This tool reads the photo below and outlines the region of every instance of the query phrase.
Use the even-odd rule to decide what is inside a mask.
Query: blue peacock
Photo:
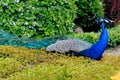
[[[64,40],[58,41],[57,42],[53,44],[48,46],[46,50],[49,51],[56,51],[60,53],[69,53],[69,55],[80,56],[88,57],[92,59],[98,60],[101,59],[104,52],[107,46],[108,42],[108,38],[107,25],[110,21],[111,23],[111,20],[106,19],[108,18],[100,19],[100,17],[98,17],[96,21],[96,22],[101,24],[102,30],[99,40],[95,44],[91,44],[86,41],[73,39],[68,40]]]
[[[46,38],[42,40],[30,39],[29,37],[28,39],[16,37],[15,35],[11,34],[8,33],[1,29],[0,30],[0,44],[4,45],[21,46],[29,48],[34,48],[38,49],[42,48],[46,48],[46,51],[49,52],[55,51],[61,53],[61,54],[68,53],[70,54],[68,55],[81,56],[88,57],[92,59],[98,60],[101,59],[102,56],[107,46],[108,42],[108,34],[106,26],[107,26],[107,25],[110,21],[110,20],[105,18],[101,19],[100,18],[99,16],[96,21],[96,22],[101,24],[102,30],[100,37],[97,43],[96,41],[96,44],[92,44],[86,41],[82,40],[74,39],[70,39],[67,37],[62,36],[58,36],[50,38]]]

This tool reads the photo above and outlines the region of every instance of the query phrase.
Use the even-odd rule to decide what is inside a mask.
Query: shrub
[[[98,29],[98,27],[96,27],[95,19],[95,15],[98,16],[98,15],[102,17],[103,17],[104,13],[103,5],[101,1],[102,0],[78,0],[77,4],[76,2],[78,9],[77,14],[78,18],[75,19],[75,23],[81,27],[82,27],[84,31],[97,31]]]
[[[120,25],[117,26],[113,28],[109,29],[109,44],[107,45],[114,47],[120,44]]]
[[[0,27],[11,32],[16,35],[22,37],[30,37],[38,35],[41,36],[50,36],[58,34],[62,34],[61,35],[71,32],[72,32],[73,29],[72,29],[74,25],[73,20],[74,20],[76,16],[76,12],[77,6],[76,8],[75,1],[77,0],[68,0],[70,1],[62,0],[30,0],[24,1],[26,0],[3,0],[1,1],[0,2],[0,21]]]
[[[109,41],[108,46],[110,47],[114,47],[120,44],[120,32],[119,28],[120,30],[120,25],[117,26],[113,28],[109,29],[108,28],[109,37]],[[88,33],[78,34],[76,35],[75,33],[74,37],[82,39],[92,43],[96,43],[96,42],[99,38],[99,36],[101,32],[96,33],[94,32],[90,32]]]

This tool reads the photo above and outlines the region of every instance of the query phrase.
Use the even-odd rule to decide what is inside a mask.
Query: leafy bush
[[[74,25],[73,20],[74,20],[76,16],[76,12],[77,6],[76,8],[75,1],[77,0],[68,0],[70,1],[62,0],[30,0],[24,1],[26,0],[4,0],[0,1],[0,20],[0,27],[11,32],[16,35],[22,37],[30,37],[39,35],[40,36],[50,36],[58,34],[65,34],[69,32],[72,32],[73,29],[72,29]]]
[[[114,47],[120,44],[120,25],[117,26],[113,28],[109,29],[108,28],[109,37],[109,41],[108,46],[110,47]],[[80,38],[87,41],[92,43],[96,43],[96,42],[99,38],[99,36],[101,32],[96,33],[94,32],[90,32],[88,33],[78,34],[74,34],[75,39],[76,38]]]
[[[102,17],[103,17],[104,13],[103,5],[101,0],[78,0],[77,4],[76,2],[78,9],[77,14],[78,18],[75,19],[75,23],[81,27],[82,27],[84,31],[96,31],[100,28],[96,27],[95,18],[96,18],[95,15],[98,16],[98,15]]]
[[[113,47],[119,45],[120,43],[120,25],[117,26],[113,28],[109,29],[109,44],[108,45]]]

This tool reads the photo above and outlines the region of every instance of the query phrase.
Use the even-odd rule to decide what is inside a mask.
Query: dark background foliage
[[[114,25],[117,25],[119,23],[120,17],[120,0],[104,0],[105,8],[105,16],[115,21]]]
[[[78,6],[77,15],[79,17],[74,20],[75,24],[83,28],[84,31],[98,31],[99,29],[100,28],[95,26],[97,26],[95,21],[96,17],[96,16],[100,16],[103,17],[104,15],[104,11],[103,4],[101,0],[78,0],[78,2],[76,2],[77,8]]]

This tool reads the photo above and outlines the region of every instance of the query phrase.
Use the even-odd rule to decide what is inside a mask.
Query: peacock
[[[107,29],[106,27],[109,22],[111,22],[110,20],[105,18],[101,19],[100,18],[99,16],[96,21],[96,22],[101,24],[102,28],[102,31],[99,39],[97,43],[96,44],[92,44],[88,42],[81,39],[77,40],[79,39],[70,39],[69,37],[61,36],[56,36],[48,38],[43,39],[41,40],[30,38],[21,38],[7,32],[2,29],[0,29],[0,45],[5,45],[18,46],[22,47],[33,48],[37,49],[46,48],[46,51],[49,52],[55,51],[60,53],[62,54],[66,53],[70,55],[79,56],[89,57],[89,58],[97,60],[101,59],[102,55],[106,48],[108,43],[108,36]]]
[[[57,41],[56,43],[49,45],[46,49],[46,51],[51,52],[51,51],[55,51],[61,53],[61,54],[65,53],[69,53],[70,57],[71,55],[76,56],[82,56],[90,58],[95,60],[99,60],[101,59],[104,52],[107,46],[108,42],[108,38],[107,25],[109,23],[113,21],[106,18],[100,19],[100,18],[99,16],[96,20],[97,23],[101,25],[102,29],[102,32],[101,32],[99,40],[94,44],[92,44],[88,42],[83,40],[71,39]]]

